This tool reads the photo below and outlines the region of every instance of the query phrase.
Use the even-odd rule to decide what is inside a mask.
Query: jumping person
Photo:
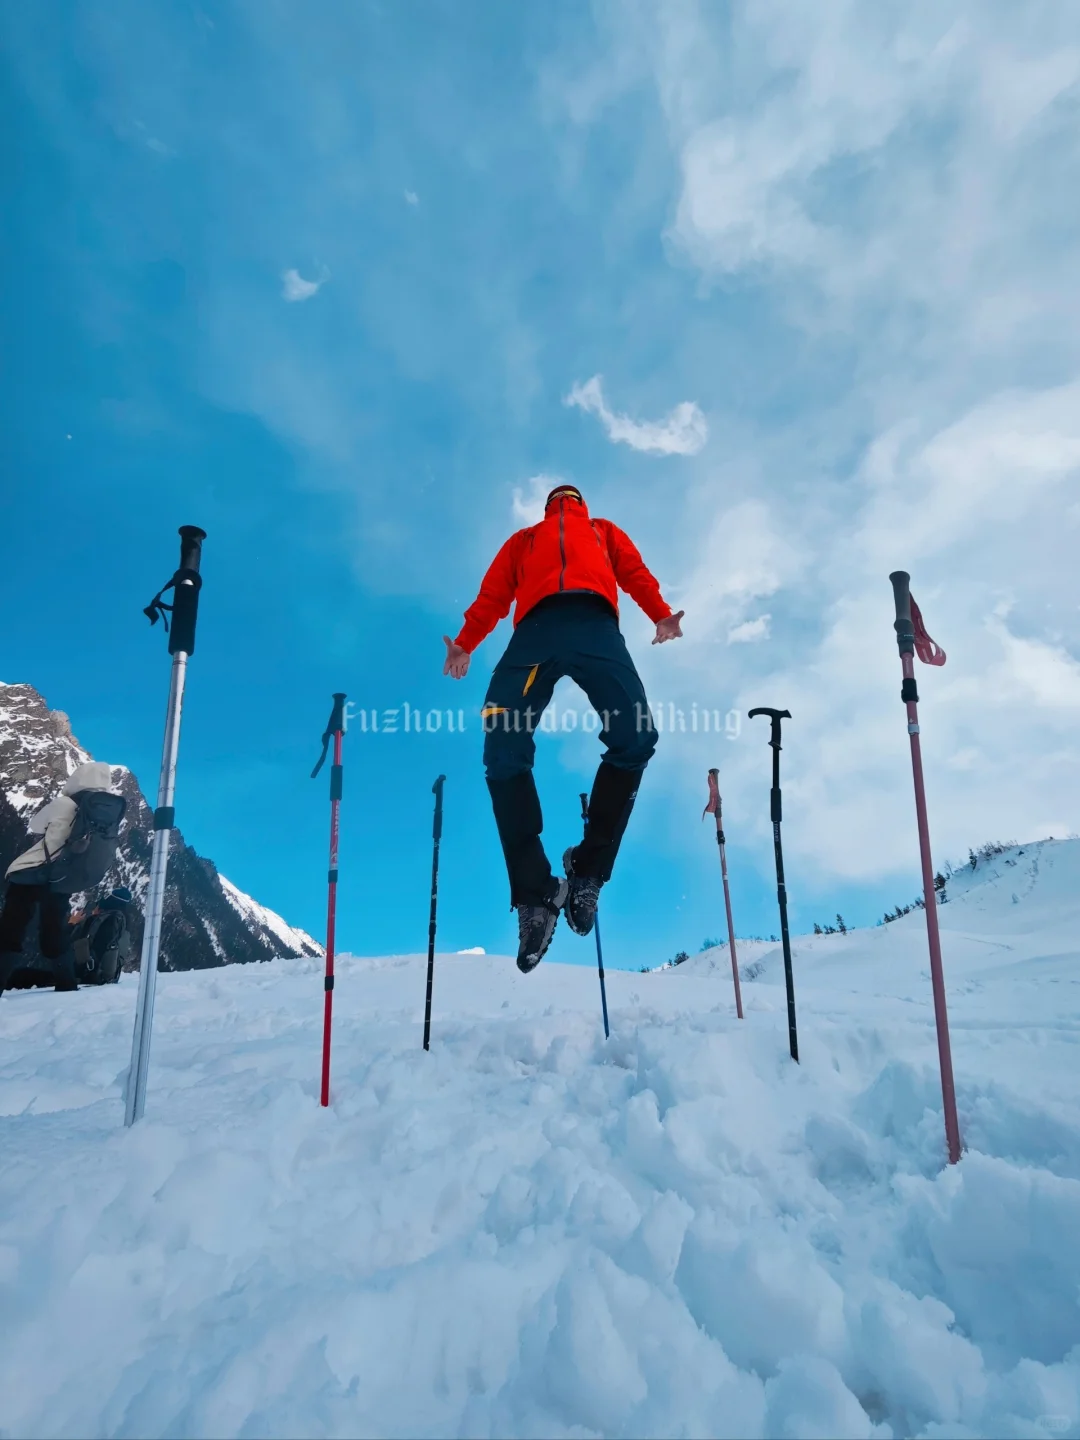
[[[600,888],[609,878],[645,767],[654,752],[657,736],[640,679],[618,625],[618,589],[630,594],[656,626],[653,644],[680,637],[683,610],[674,615],[630,538],[607,519],[592,519],[578,488],[561,484],[548,494],[543,521],[513,534],[496,555],[455,641],[444,635],[446,654],[443,673],[460,680],[468,671],[471,654],[516,602],[513,635],[492,676],[483,708],[485,771],[519,922],[518,968],[527,973],[536,967],[550,945],[561,909],[574,933],[588,935],[594,924]],[[533,776],[534,732],[559,680],[567,675],[579,685],[602,720],[600,739],[607,746],[594,780],[584,838],[564,854],[565,879],[555,878],[541,841],[542,814]]]

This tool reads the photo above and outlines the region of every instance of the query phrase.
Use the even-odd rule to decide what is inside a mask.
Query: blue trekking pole
[[[603,962],[598,910],[594,922],[596,942],[599,978],[601,994],[605,1040],[610,1037],[604,966]],[[588,795],[582,791],[580,795],[583,821],[588,822]]]

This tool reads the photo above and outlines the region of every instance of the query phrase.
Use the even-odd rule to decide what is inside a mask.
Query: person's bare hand
[[[657,622],[655,635],[652,644],[659,644],[677,638],[681,638],[683,634],[680,623],[686,611],[682,610]]]
[[[448,636],[443,636],[447,651],[442,673],[458,680],[464,678],[468,671],[470,662],[470,654],[464,648],[457,644]]]

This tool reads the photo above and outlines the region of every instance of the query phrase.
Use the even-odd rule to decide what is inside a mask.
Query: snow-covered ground
[[[120,1091],[128,1059],[136,982],[68,995],[29,991],[0,999],[0,1434],[11,1436],[588,1436],[1080,1436],[1080,842],[1044,843],[1008,853],[951,882],[942,917],[965,1159],[946,1168],[922,914],[877,929],[796,942],[801,1066],[788,1059],[781,965],[771,946],[747,950],[761,974],[744,985],[748,1019],[736,1021],[723,949],[658,974],[609,973],[613,1037],[603,1042],[595,972],[547,964],[523,978],[505,957],[439,956],[432,1052],[422,1053],[423,959],[344,960],[336,997],[333,1106],[317,1106],[322,984],[315,959],[161,976],[146,1122],[124,1132]]]

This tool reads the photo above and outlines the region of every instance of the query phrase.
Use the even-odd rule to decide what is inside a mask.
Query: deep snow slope
[[[595,973],[547,964],[523,978],[505,957],[439,956],[432,1052],[422,1053],[423,958],[342,961],[337,990],[333,1106],[317,1106],[322,986],[317,960],[161,975],[146,1122],[125,1133],[120,1099],[134,1009],[135,977],[110,990],[6,995],[0,1006],[0,1432],[8,1435],[1080,1436],[1080,941],[1080,844],[1026,846],[951,882],[942,917],[961,1118],[968,1150],[960,1166],[946,1169],[922,915],[872,930],[795,944],[802,1065],[788,1059],[781,966],[770,952],[744,990],[748,1018],[736,1021],[723,949],[659,974],[609,974],[613,1037],[603,1042]]]

